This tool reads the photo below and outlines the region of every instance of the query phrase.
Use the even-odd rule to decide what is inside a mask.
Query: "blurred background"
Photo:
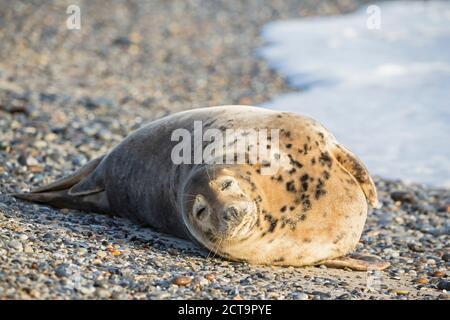
[[[149,121],[177,111],[198,107],[229,104],[257,105],[268,101],[276,95],[293,89],[263,60],[256,58],[256,50],[262,46],[261,28],[269,21],[313,15],[334,15],[355,10],[363,1],[350,0],[330,1],[263,1],[259,0],[241,1],[184,1],[10,1],[2,0],[0,6],[0,178],[3,190],[26,188],[33,184],[44,183],[78,167],[108,150],[132,130]],[[79,19],[74,15],[73,6],[79,8]]]
[[[449,120],[450,64],[450,10],[448,2],[430,1],[388,1],[375,4],[357,0],[307,1],[199,1],[0,1],[0,125],[2,150],[0,172],[13,172],[20,176],[26,175],[21,168],[30,165],[35,174],[32,181],[46,177],[50,167],[58,171],[69,170],[106,151],[130,131],[145,122],[183,109],[228,104],[260,105],[275,109],[292,111],[312,116],[329,128],[338,138],[364,160],[372,172],[384,177],[448,187],[450,180],[450,149],[446,145],[450,138]]]

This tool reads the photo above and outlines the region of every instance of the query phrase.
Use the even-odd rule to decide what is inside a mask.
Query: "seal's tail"
[[[62,178],[48,185],[34,189],[27,193],[16,193],[11,195],[19,199],[33,202],[46,204],[60,208],[68,208],[89,211],[93,210],[102,212],[107,211],[108,205],[103,185],[94,172],[104,157],[100,157],[90,162],[69,176]]]
[[[369,204],[375,208],[379,207],[378,199],[377,195],[377,191],[373,181],[369,174],[369,172],[360,159],[349,150],[343,146],[337,143],[335,143],[331,151],[334,156],[341,166],[353,176],[359,184],[363,191],[366,197]]]

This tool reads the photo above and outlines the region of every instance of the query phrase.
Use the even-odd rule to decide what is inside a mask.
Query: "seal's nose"
[[[250,213],[250,209],[251,207],[249,203],[244,201],[241,202],[233,203],[225,207],[223,211],[222,212],[222,220],[228,223],[237,223],[241,222],[246,214]]]
[[[240,220],[239,219],[239,218],[242,214],[242,210],[240,210],[234,205],[230,205],[232,206],[228,206],[223,212],[222,218],[226,221]]]

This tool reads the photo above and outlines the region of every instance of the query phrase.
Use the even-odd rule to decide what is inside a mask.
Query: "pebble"
[[[442,279],[442,280],[439,281],[437,285],[438,289],[443,290],[445,290],[450,291],[450,281]]]
[[[55,268],[55,272],[56,276],[60,277],[60,278],[69,276],[69,274],[66,266],[62,264],[60,265],[59,265]]]
[[[415,279],[415,282],[419,284],[428,284],[429,282],[430,281],[426,278],[419,278]]]
[[[309,300],[309,295],[303,292],[296,292],[292,294],[293,298],[296,300]]]
[[[9,240],[8,246],[11,248],[16,250],[17,251],[23,251],[23,246],[21,242],[17,240],[11,240],[10,242]]]
[[[95,290],[95,294],[98,298],[103,299],[109,299],[111,297],[111,293],[107,290],[102,288],[98,288]]]
[[[215,275],[213,274],[206,274],[205,277],[208,281],[214,281],[215,279]]]
[[[409,295],[410,292],[407,290],[396,290],[395,293],[400,296],[407,295]]]
[[[443,277],[445,274],[445,272],[443,271],[438,270],[438,271],[433,272],[432,275],[434,277]]]
[[[313,291],[315,292],[312,292],[313,298],[315,300],[327,300],[331,299],[331,295],[328,293],[321,292],[317,291]]]
[[[99,251],[98,250],[97,255],[99,258],[103,258],[107,257],[107,252],[103,251]]]
[[[403,191],[393,191],[395,192],[391,192],[391,196],[392,200],[401,202],[402,203],[412,203],[415,201],[415,197],[414,196],[411,192]]]
[[[172,283],[179,286],[185,286],[189,285],[192,281],[192,279],[191,277],[183,276],[178,276],[173,279]]]

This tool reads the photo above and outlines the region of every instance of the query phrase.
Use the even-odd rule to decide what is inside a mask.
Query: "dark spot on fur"
[[[327,193],[326,190],[322,189],[324,188],[324,182],[320,179],[318,179],[318,182],[316,186],[315,195],[315,199],[318,200]]]
[[[306,155],[308,154],[308,152],[310,149],[308,145],[309,144],[304,144],[303,147],[303,154]]]
[[[262,166],[265,167],[270,167],[270,162],[266,160],[263,160],[262,162]]]
[[[301,195],[299,201],[302,205],[302,211],[305,212],[311,209],[312,205],[311,204],[311,200],[310,202],[309,195],[304,193],[302,194]]]
[[[296,167],[300,169],[304,166],[299,162],[297,160],[293,159],[293,157],[289,154],[288,156],[290,160],[290,163]]]
[[[284,257],[280,257],[275,259],[274,258],[273,263],[283,262],[285,259]]]
[[[281,207],[280,211],[284,213],[287,209],[287,206],[282,206],[284,207]]]
[[[290,181],[289,180],[286,184],[286,187],[287,191],[291,192],[295,192],[296,190],[295,185],[293,180]]]
[[[304,192],[308,190],[308,181],[309,175],[307,174],[305,174],[300,177],[301,187],[302,185],[302,191],[304,191]]]
[[[281,220],[281,227],[282,229],[288,226],[292,232],[293,231],[296,229],[296,222],[292,219],[284,217],[282,217]]]
[[[292,144],[286,144],[286,148],[290,149],[292,146]]]
[[[344,234],[342,233],[341,233],[333,240],[333,244],[336,244],[344,238]]]
[[[265,214],[264,217],[265,220],[269,222],[269,227],[267,231],[267,232],[272,233],[275,229],[277,225],[278,221],[279,220],[275,218],[270,214]]]
[[[319,158],[319,162],[322,166],[326,166],[330,168],[331,168],[332,164],[332,159],[328,153],[329,152],[322,152]]]

